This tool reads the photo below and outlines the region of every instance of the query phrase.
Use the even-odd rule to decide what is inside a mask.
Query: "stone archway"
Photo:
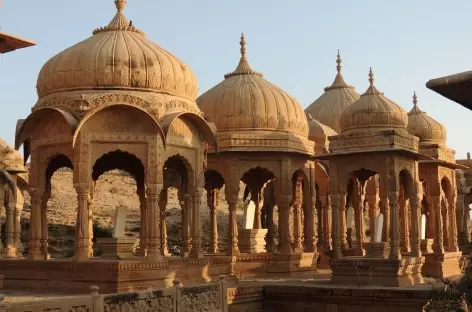
[[[100,156],[95,162],[92,167],[92,183],[88,197],[88,213],[89,235],[90,242],[94,241],[93,248],[93,252],[97,253],[98,249],[96,245],[100,245],[103,258],[131,257],[136,239],[133,234],[134,230],[129,229],[129,224],[134,220],[128,220],[128,216],[136,214],[139,206],[139,249],[138,254],[144,256],[146,245],[146,222],[144,186],[145,184],[145,167],[141,160],[135,155],[128,152],[117,149]],[[105,212],[100,212],[103,218],[113,219],[114,229],[104,229],[102,225],[94,222],[94,215],[97,211],[96,198],[104,196],[118,197],[123,195],[117,190],[108,195],[103,193],[97,184],[101,176],[112,171],[117,176],[116,179],[121,179],[128,175],[132,177],[136,184],[136,191],[137,197],[132,196],[138,203],[127,202],[126,205],[117,201],[108,200],[116,205],[114,208],[115,216],[109,215]],[[108,250],[109,244],[114,242],[110,238],[121,243],[129,245],[129,250],[120,254],[110,254]],[[131,236],[124,235],[127,228]],[[93,253],[90,249],[89,255]]]

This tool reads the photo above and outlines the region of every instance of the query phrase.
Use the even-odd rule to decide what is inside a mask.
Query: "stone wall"
[[[174,286],[170,288],[146,291],[116,293],[112,294],[100,295],[98,287],[91,287],[91,291],[89,295],[84,296],[62,297],[56,299],[36,300],[25,302],[20,302],[4,303],[0,305],[0,312],[132,312],[136,311],[147,312],[227,312],[227,301],[226,296],[227,290],[225,281],[221,278],[220,282],[197,286],[181,287],[180,282],[174,280]]]

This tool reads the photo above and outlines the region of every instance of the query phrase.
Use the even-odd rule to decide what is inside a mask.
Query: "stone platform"
[[[423,267],[423,275],[430,277],[444,277],[455,276],[462,273],[461,262],[462,252],[444,252],[446,253],[438,254],[433,253],[425,254],[424,256],[426,260]]]
[[[237,257],[237,261],[234,265],[234,276],[245,278],[252,277],[259,277],[281,275],[291,276],[301,274],[310,273],[314,274],[317,270],[317,263],[318,253],[297,253],[287,254],[265,253],[260,254],[242,254]]]
[[[420,284],[424,282],[421,272],[424,261],[424,257],[420,257],[416,258],[412,257],[399,260],[384,259],[360,257],[347,257],[331,261],[332,278],[330,283],[344,285],[349,284],[354,285],[371,286],[373,285],[387,287],[405,287]]]
[[[61,260],[55,259],[33,261],[25,259],[0,259],[0,275],[4,275],[4,287],[8,289],[16,289],[37,291],[46,290],[50,292],[69,293],[87,293],[90,286],[98,286],[102,293],[111,293],[144,290],[151,288],[171,287],[174,279],[180,280],[183,285],[193,285],[219,279],[219,275],[231,274],[233,258],[228,256],[213,256],[200,259],[173,257],[166,258],[161,262],[149,262],[141,259],[131,260],[113,260],[95,259],[85,262],[77,262],[70,259]]]

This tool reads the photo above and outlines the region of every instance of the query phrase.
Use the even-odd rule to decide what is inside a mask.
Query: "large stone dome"
[[[370,85],[364,94],[361,95],[360,99],[355,102],[348,107],[341,117],[340,123],[342,134],[350,134],[360,132],[373,132],[387,130],[407,131],[408,117],[407,113],[403,108],[386,97],[374,85],[373,73],[370,69],[369,76]]]
[[[441,124],[429,116],[424,111],[420,110],[417,104],[417,97],[415,92],[413,98],[413,107],[408,114],[408,132],[413,135],[419,137],[420,143],[445,143],[447,135],[446,128]]]
[[[337,74],[331,86],[325,88],[323,94],[305,109],[306,114],[311,116],[315,119],[339,133],[341,131],[340,124],[340,119],[343,112],[360,97],[353,87],[346,83],[341,72],[341,63],[342,61],[338,50],[337,63]]]
[[[279,88],[265,79],[261,73],[253,71],[246,57],[246,44],[244,34],[241,38],[241,59],[235,71],[226,75],[223,81],[203,94],[197,99],[197,103],[203,113],[206,120],[215,123],[218,133],[225,132],[238,132],[269,131],[290,132],[306,138],[308,134],[308,128],[307,119],[301,106],[295,99]]]
[[[117,13],[108,26],[96,29],[91,37],[61,52],[46,62],[40,72],[37,83],[37,91],[39,97],[63,91],[116,89],[125,90],[141,90],[174,95],[192,100],[196,100],[197,90],[197,80],[191,69],[176,57],[146,38],[146,34],[133,26],[131,22],[127,20],[123,13],[127,0],[116,0]]]

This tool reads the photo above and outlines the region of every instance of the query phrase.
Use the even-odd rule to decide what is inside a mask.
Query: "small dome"
[[[37,87],[38,96],[41,97],[53,93],[64,91],[105,89],[140,90],[163,93],[184,97],[195,101],[197,93],[197,80],[190,68],[173,55],[146,38],[145,33],[133,26],[131,22],[127,20],[123,13],[127,0],[116,0],[117,13],[108,26],[96,29],[91,37],[61,52],[45,63],[38,76]]]
[[[408,116],[405,110],[400,106],[384,96],[374,85],[374,81],[372,68],[369,73],[369,79],[370,85],[364,94],[361,95],[360,99],[355,102],[348,107],[341,117],[340,123],[342,134],[349,134],[359,132],[370,132],[388,130],[393,130],[406,131],[408,122]]]
[[[292,97],[278,87],[264,79],[262,74],[252,70],[246,56],[246,42],[243,34],[241,40],[241,59],[235,71],[224,76],[226,79],[197,98],[197,103],[203,113],[206,120],[215,123],[219,133],[224,132],[264,130],[288,132],[300,135],[306,138],[308,134],[307,119],[300,104]]]
[[[339,135],[336,131],[320,122],[309,115],[308,117],[309,133],[308,137],[311,141],[315,142],[315,154],[320,154],[327,153],[329,149],[329,141],[327,137]]]
[[[415,92],[413,98],[413,107],[408,114],[408,132],[413,135],[419,137],[420,143],[424,142],[433,143],[444,143],[446,140],[446,128],[441,124],[429,116],[428,117],[427,113],[420,110],[417,104],[417,97]]]
[[[342,61],[338,50],[337,61],[337,74],[334,81],[331,86],[325,88],[323,94],[305,109],[305,113],[310,115],[317,120],[338,132],[340,132],[340,119],[342,114],[347,108],[350,105],[359,99],[359,95],[354,88],[346,83],[341,72],[341,65]]]
[[[21,154],[12,147],[2,139],[0,137],[0,169],[4,170],[8,172],[16,173],[21,172],[25,172],[26,170],[24,166],[24,160]]]

